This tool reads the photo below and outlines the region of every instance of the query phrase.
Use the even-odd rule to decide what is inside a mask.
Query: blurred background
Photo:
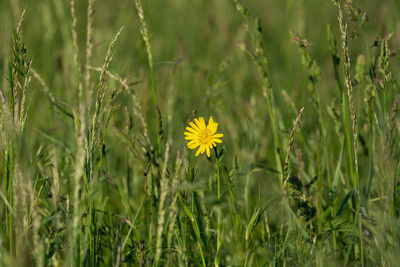
[[[254,31],[253,25],[246,25],[231,0],[211,0],[147,0],[142,3],[151,43],[158,103],[166,139],[170,146],[171,163],[177,158],[178,152],[199,168],[199,177],[208,177],[214,163],[202,156],[194,163],[194,153],[186,151],[183,132],[193,110],[207,119],[211,115],[219,124],[219,132],[224,133],[223,144],[227,169],[233,168],[236,154],[242,175],[234,184],[248,187],[246,205],[239,200],[239,206],[246,206],[243,219],[250,219],[252,211],[257,205],[279,195],[281,189],[276,180],[277,175],[270,118],[262,91],[262,78],[253,62],[240,48],[244,44],[251,50],[251,41],[247,29]],[[321,135],[308,69],[302,65],[302,58],[290,32],[294,31],[309,42],[308,51],[320,69],[320,81],[314,86],[320,97],[323,116],[326,120],[327,143],[331,173],[336,168],[342,143],[338,138],[334,116],[335,104],[341,101],[335,76],[327,30],[330,25],[337,42],[336,49],[341,50],[341,35],[338,22],[338,9],[333,0],[245,0],[241,3],[248,8],[251,23],[258,16],[261,22],[264,50],[268,60],[268,74],[272,84],[274,105],[279,134],[282,138],[283,160],[286,153],[290,131],[300,108],[305,107],[300,129],[295,139],[294,172],[303,174],[306,182],[318,173],[317,161]],[[152,99],[151,78],[145,44],[140,33],[140,20],[133,0],[96,1],[93,26],[93,55],[89,62],[85,62],[87,1],[78,0],[76,6],[78,44],[82,66],[91,66],[91,80],[95,88],[110,42],[122,26],[124,28],[115,46],[109,72],[127,78],[130,92],[121,92],[108,118],[103,121],[106,126],[102,136],[107,152],[107,173],[111,178],[111,190],[122,190],[127,171],[132,173],[128,181],[131,210],[119,206],[120,195],[109,193],[114,211],[124,216],[127,211],[137,211],[144,193],[143,187],[147,161],[139,157],[139,161],[130,157],[126,144],[115,133],[126,127],[126,110],[133,107],[131,94],[136,95],[149,129],[150,142],[155,145],[157,137],[157,120]],[[65,105],[71,113],[78,109],[78,78],[74,57],[72,34],[72,21],[69,1],[55,0],[0,0],[0,88],[8,88],[8,66],[12,34],[24,9],[25,13],[21,34],[32,61],[32,68],[40,75],[54,97]],[[43,84],[33,78],[26,96],[29,109],[23,142],[26,160],[25,168],[31,176],[39,175],[41,168],[31,162],[41,162],[45,147],[55,144],[59,150],[60,183],[68,185],[68,179],[73,171],[63,147],[74,150],[75,142],[74,121],[64,114],[56,111],[43,90]],[[352,77],[356,76],[355,66],[360,54],[364,56],[367,74],[369,65],[380,53],[379,41],[390,33],[394,33],[390,48],[393,53],[390,62],[393,77],[398,77],[399,57],[394,55],[400,45],[400,2],[396,0],[380,1],[353,1],[355,9],[366,16],[363,22],[349,18],[348,30]],[[364,104],[366,87],[354,80],[354,93],[360,133],[360,178],[363,190],[367,189],[368,161],[369,143],[363,145],[368,136],[367,118]],[[385,153],[377,148],[376,165],[380,171],[385,170]],[[278,208],[270,219],[272,232],[278,232],[280,219]],[[119,88],[119,83],[107,77],[108,88]],[[389,114],[397,89],[388,94],[392,97],[386,109]],[[341,181],[345,181],[349,166],[345,165]],[[343,67],[340,63],[339,71],[343,86]],[[377,177],[385,177],[385,173],[377,171]],[[137,239],[145,238],[146,234],[141,233]],[[343,191],[340,200],[344,199],[347,192]],[[379,184],[379,180],[373,180],[373,186]],[[44,192],[51,190],[44,185]],[[110,89],[106,94],[111,97]],[[250,175],[253,179],[244,179]]]
[[[142,2],[152,46],[160,110],[166,111],[168,107],[167,98],[172,95],[174,99],[171,112],[173,119],[168,121],[168,129],[181,147],[183,126],[193,109],[205,116],[213,114],[217,120],[225,120],[219,125],[226,135],[225,141],[230,152],[241,150],[240,156],[247,158],[252,154],[262,161],[267,160],[262,150],[253,148],[269,145],[269,138],[253,139],[261,133],[265,137],[269,136],[267,116],[261,96],[260,78],[254,65],[239,48],[237,44],[248,40],[241,17],[237,13],[231,1],[162,1],[153,0]],[[308,103],[309,95],[307,89],[308,79],[307,70],[302,67],[297,47],[291,41],[289,31],[293,30],[310,42],[312,55],[321,69],[322,82],[318,86],[323,104],[327,104],[337,95],[327,35],[327,24],[331,25],[336,37],[340,38],[337,20],[338,12],[332,1],[294,0],[247,1],[243,2],[253,17],[260,17],[265,48],[269,63],[269,73],[275,92],[275,102],[280,106],[283,113],[294,113],[281,92],[285,91],[294,102],[297,110]],[[24,8],[26,11],[22,32],[29,53],[32,57],[34,69],[40,74],[55,96],[69,105],[73,105],[76,98],[75,80],[71,78],[74,66],[71,33],[71,19],[69,1],[43,1],[1,0],[0,5],[1,34],[0,61],[3,75],[9,57],[10,37]],[[130,75],[130,82],[139,82],[133,88],[146,112],[152,113],[150,82],[146,51],[139,29],[139,21],[133,1],[115,1],[96,2],[93,29],[94,46],[93,57],[90,63],[93,67],[101,67],[110,41],[121,27],[125,27],[116,47],[110,71],[124,77]],[[381,1],[358,1],[356,6],[368,15],[368,22],[363,25],[362,33],[350,40],[351,59],[354,64],[358,55],[369,50],[370,58],[380,51],[372,47],[377,37],[382,37],[391,32],[398,33],[400,24],[397,16],[400,6],[395,0]],[[29,94],[30,109],[28,126],[34,143],[37,129],[42,129],[64,140],[69,132],[61,129],[54,120],[50,102],[44,100],[35,80]],[[76,1],[78,37],[81,55],[84,59],[86,37],[86,17],[87,1]],[[392,45],[393,51],[398,48],[400,36],[396,33]],[[395,73],[398,60],[395,56],[391,62]],[[284,127],[291,128],[290,119]],[[99,72],[93,71],[93,76],[98,76]],[[8,83],[3,76],[2,83]]]

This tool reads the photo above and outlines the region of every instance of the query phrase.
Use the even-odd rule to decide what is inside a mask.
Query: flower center
[[[212,140],[212,136],[211,132],[207,129],[205,129],[201,131],[199,135],[199,142],[204,145],[209,144]]]

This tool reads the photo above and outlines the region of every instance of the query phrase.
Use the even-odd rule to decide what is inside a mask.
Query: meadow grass
[[[396,79],[399,75],[396,51],[399,47],[400,4],[393,0],[377,3],[365,1],[274,0],[170,1],[151,0],[113,1],[37,1],[12,0],[0,2],[0,170],[0,266],[359,266],[396,266],[400,260],[400,184],[399,121],[400,89]],[[184,133],[189,123],[200,117],[212,117],[218,124],[218,133],[223,133],[222,142],[213,149],[208,157],[188,148]]]

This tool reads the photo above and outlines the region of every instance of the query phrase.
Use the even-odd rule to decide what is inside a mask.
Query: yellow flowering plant
[[[219,138],[223,137],[223,133],[216,133],[218,125],[211,116],[208,121],[207,126],[203,117],[195,118],[194,121],[189,122],[190,127],[186,127],[186,131],[184,133],[185,139],[190,141],[187,144],[188,148],[193,149],[198,148],[195,155],[197,156],[202,153],[206,152],[208,158],[210,155],[210,150],[214,147],[216,147],[217,143],[223,143]]]

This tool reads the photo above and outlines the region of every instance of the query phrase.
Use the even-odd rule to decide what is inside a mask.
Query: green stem
[[[13,202],[13,153],[12,144],[9,144],[9,146],[8,151],[6,156],[7,158],[7,177],[8,185],[7,190],[8,196],[8,200],[11,207],[12,208],[14,207]],[[14,255],[13,245],[13,215],[11,210],[9,213],[8,211],[7,230],[8,236],[9,250],[12,255]]]
[[[246,252],[246,257],[245,258],[244,267],[247,267],[248,258],[249,254],[247,250]]]
[[[351,129],[349,115],[349,111],[347,103],[346,93],[345,93],[343,89],[342,94],[342,106],[344,113],[343,122],[345,126],[345,132],[346,140],[348,151],[350,174],[352,184],[353,188],[356,188],[356,183],[354,175],[353,164],[353,160],[352,147],[351,149],[352,144],[350,143],[352,143],[350,135]]]
[[[274,142],[275,153],[276,163],[278,170],[280,174],[280,178],[281,187],[283,187],[284,176],[282,163],[280,155],[281,153],[280,144],[278,134],[278,130],[275,118],[275,115],[272,104],[272,98],[270,90],[272,90],[271,86],[270,88],[266,87],[265,89],[264,87],[264,95],[267,101],[267,106],[269,113],[271,123],[273,132]]]
[[[193,230],[194,230],[201,257],[202,261],[203,267],[206,267],[207,266],[205,260],[201,242],[200,231],[199,226],[196,219],[195,215],[189,208],[186,204],[180,192],[177,192],[177,194],[181,204],[183,207],[186,214],[190,220],[191,221]]]
[[[155,76],[154,72],[153,65],[150,65],[151,77],[152,86],[153,102],[154,106],[158,105],[157,104],[157,96],[156,89]],[[148,63],[151,64],[153,63]]]
[[[220,212],[217,212],[217,249],[215,259],[215,265],[216,267],[219,266],[219,251],[221,240],[221,217]],[[217,193],[218,205],[220,204],[221,196],[221,191],[220,173],[220,161],[218,155],[218,153],[216,147],[214,147],[215,155],[216,155],[217,173]]]
[[[90,262],[94,267],[95,263],[95,258],[94,247],[95,249],[94,240],[94,229],[95,231],[94,222],[95,220],[94,215],[95,217],[93,206],[93,202],[91,199],[89,208],[90,210],[89,214],[90,218],[90,228],[89,232],[90,244]]]
[[[201,256],[203,267],[206,267],[207,266],[205,262],[204,254],[202,248],[202,246],[200,242],[201,241],[197,241],[199,249]]]

